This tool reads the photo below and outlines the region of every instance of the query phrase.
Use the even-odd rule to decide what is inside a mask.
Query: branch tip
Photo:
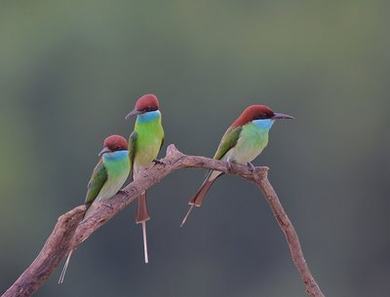
[[[176,152],[177,151],[178,151],[175,145],[174,144],[170,144],[170,146],[169,144],[166,151],[166,155],[168,156]]]

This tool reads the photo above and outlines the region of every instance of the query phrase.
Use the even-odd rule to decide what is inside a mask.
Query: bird
[[[268,106],[258,104],[247,106],[240,115],[228,128],[224,134],[212,159],[227,161],[230,168],[232,163],[247,164],[252,171],[255,167],[251,162],[261,153],[268,144],[269,132],[275,120],[282,119],[294,119],[294,117],[286,114],[273,112]],[[215,170],[209,170],[208,174],[197,192],[189,202],[189,208],[181,223],[181,227],[184,225],[194,207],[200,207],[208,191],[217,178],[224,174],[223,172]]]
[[[87,186],[87,191],[85,199],[85,204],[87,208],[86,212],[84,216],[85,217],[90,209],[91,205],[96,201],[104,201],[115,195],[121,188],[126,181],[130,172],[130,162],[128,156],[128,144],[126,139],[119,135],[111,135],[104,139],[102,150],[98,153],[99,160],[93,171]],[[62,285],[73,251],[72,249],[68,255],[59,279],[58,283]]]
[[[135,107],[126,117],[127,120],[132,117],[136,117],[136,119],[133,132],[130,134],[128,142],[129,144],[129,156],[131,167],[133,180],[135,181],[142,172],[156,163],[161,163],[157,158],[164,141],[164,130],[162,125],[160,108],[158,98],[153,94],[146,94],[137,99]],[[138,206],[136,216],[136,223],[142,225],[142,229],[144,250],[144,259],[145,263],[149,263],[146,227],[146,223],[150,218],[146,197],[146,190],[138,196]]]

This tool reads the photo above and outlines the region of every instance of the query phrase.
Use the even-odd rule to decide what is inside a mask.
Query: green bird
[[[103,147],[99,154],[100,159],[93,171],[87,187],[87,192],[85,200],[85,203],[87,207],[86,215],[91,208],[90,207],[94,201],[103,201],[109,199],[117,193],[126,181],[130,172],[130,162],[128,156],[128,144],[126,139],[119,135],[111,135],[104,140]],[[66,260],[58,282],[59,284],[63,283],[64,279],[73,250],[71,250]]]
[[[275,113],[268,107],[264,105],[250,105],[241,114],[229,127],[223,136],[213,158],[219,160],[227,161],[230,165],[232,162],[240,164],[247,164],[252,170],[254,166],[251,162],[261,153],[268,143],[269,132],[275,120],[280,119],[293,119],[293,117],[286,114],[279,113]],[[210,170],[203,183],[196,194],[189,202],[190,207],[181,224],[183,227],[194,206],[200,207],[208,191],[217,178],[221,176],[223,172],[214,170]]]
[[[125,118],[136,116],[136,120],[134,129],[129,138],[129,157],[133,175],[133,180],[137,180],[137,177],[146,169],[150,167],[157,162],[157,157],[164,141],[164,132],[161,121],[161,114],[159,110],[159,102],[156,96],[152,94],[147,94],[140,97],[136,102],[134,110],[129,113]],[[136,222],[142,224],[142,228],[144,247],[144,255],[145,263],[148,263],[148,253],[146,227],[146,223],[150,218],[146,198],[146,192],[143,192],[138,198],[138,205],[136,218]]]

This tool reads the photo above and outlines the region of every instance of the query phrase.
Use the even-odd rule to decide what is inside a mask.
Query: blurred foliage
[[[300,235],[308,262],[327,296],[383,296],[389,291],[390,259],[389,209],[390,143],[388,134],[390,105],[388,91],[390,69],[389,2],[384,0],[298,1],[223,1],[219,0],[177,1],[46,1],[0,0],[0,185],[2,191],[0,213],[0,291],[6,289],[37,254],[59,215],[83,201],[86,185],[104,137],[112,133],[130,134],[133,123],[124,121],[124,116],[132,107],[137,97],[147,92],[155,92],[161,100],[167,144],[174,143],[186,153],[212,155],[225,129],[247,104],[265,103],[277,111],[293,114],[298,120],[278,123],[272,129],[270,145],[256,163],[271,166],[271,179]],[[149,223],[151,264],[143,265],[141,232],[134,222],[134,207],[125,211],[94,235],[74,256],[64,286],[56,286],[57,272],[36,296],[268,296],[303,296],[303,287],[290,259],[286,244],[268,208],[254,187],[235,177],[222,177],[210,193],[204,207],[195,211],[184,229],[178,228],[189,198],[200,184],[204,171],[189,170],[175,173],[149,192],[153,220]]]

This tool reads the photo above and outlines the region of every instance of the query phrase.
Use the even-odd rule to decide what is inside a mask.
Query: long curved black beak
[[[104,154],[112,151],[108,148],[106,147],[102,147],[104,148],[99,152],[98,156],[100,157]]]
[[[138,115],[142,113],[142,111],[139,111],[135,109],[134,110],[127,114],[125,118],[126,120],[130,118],[131,117],[133,117]]]
[[[287,114],[281,113],[274,113],[274,117],[273,115],[272,119],[295,119],[294,117]]]

